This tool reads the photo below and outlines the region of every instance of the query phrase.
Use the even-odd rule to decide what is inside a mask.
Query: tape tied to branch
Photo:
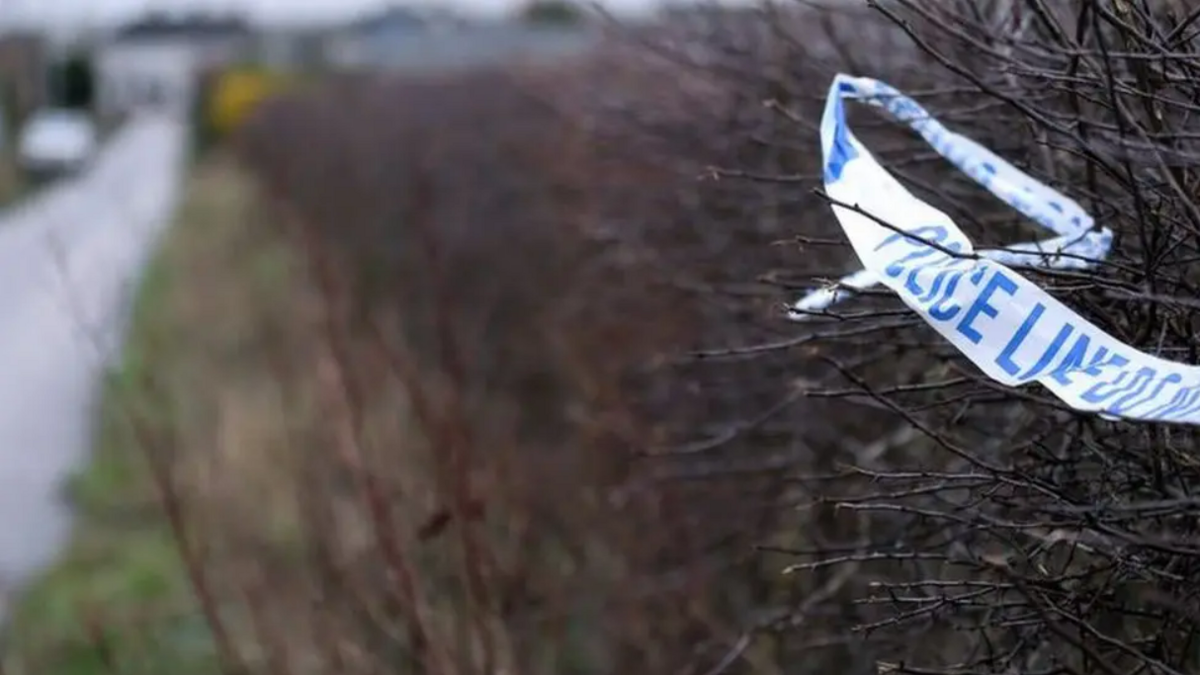
[[[1200,368],[1146,354],[1108,334],[1011,268],[1086,269],[1106,259],[1113,243],[1111,230],[1101,227],[1074,201],[1037,181],[982,146],[943,127],[918,104],[886,84],[872,79],[838,75],[831,85],[820,127],[825,189],[837,219],[865,269],[841,279],[842,288],[816,290],[793,305],[792,317],[798,319],[830,306],[857,290],[883,283],[989,377],[1010,387],[1037,381],[1072,408],[1114,419],[1200,424]],[[1041,241],[979,251],[947,215],[914,196],[880,164],[848,128],[843,107],[846,100],[858,100],[881,108],[916,131],[941,155],[1004,202],[1057,235]]]

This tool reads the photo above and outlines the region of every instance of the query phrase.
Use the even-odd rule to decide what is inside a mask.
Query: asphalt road
[[[68,539],[72,517],[62,495],[63,480],[85,459],[91,439],[98,386],[107,364],[117,355],[127,310],[139,273],[174,208],[183,169],[184,127],[165,116],[133,119],[113,137],[86,171],[0,212],[0,588],[8,595],[51,562]]]

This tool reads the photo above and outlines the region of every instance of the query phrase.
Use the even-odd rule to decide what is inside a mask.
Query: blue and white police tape
[[[970,241],[948,216],[913,196],[889,174],[847,128],[842,107],[842,96],[875,95],[893,90],[873,81],[840,76],[834,81],[820,130],[827,192],[835,202],[833,210],[867,272],[889,288],[990,377],[1009,386],[1038,381],[1071,407],[1109,417],[1200,425],[1200,367],[1171,362],[1139,351],[1102,331],[1005,264],[1029,264],[1028,251],[988,257],[976,254]],[[883,102],[897,117],[907,120],[959,166],[1019,210],[1056,231],[1060,237],[1045,248],[1099,257],[1106,254],[1112,238],[1106,230],[1089,239],[1082,229],[1092,222],[1074,203],[1043,186],[1035,188],[1027,177],[977,146],[969,152],[962,151],[961,138],[953,138],[914,105],[892,99]],[[1046,264],[1060,266],[1080,264],[1053,260]],[[852,283],[864,284],[861,272]]]
[[[1107,228],[1095,229],[1092,217],[1072,200],[1029,176],[989,150],[969,139],[948,130],[917,103],[890,86],[877,80],[838,75],[830,89],[821,126],[826,186],[843,179],[842,166],[852,158],[878,165],[853,136],[846,125],[843,99],[855,99],[881,108],[917,132],[941,155],[1000,199],[1058,236],[1045,240],[1011,245],[1003,249],[986,249],[976,252],[982,257],[1016,267],[1047,267],[1061,269],[1083,269],[1107,258],[1113,235]],[[839,279],[834,287],[812,291],[793,305],[790,317],[802,320],[852,295],[848,289],[866,289],[881,282],[868,268]],[[909,200],[930,208],[905,192]],[[889,175],[889,184],[903,190]]]

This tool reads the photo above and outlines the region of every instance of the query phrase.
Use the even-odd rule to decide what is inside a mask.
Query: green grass
[[[73,540],[58,563],[18,598],[9,621],[4,672],[47,675],[138,674],[202,675],[219,672],[213,643],[186,576],[176,539],[160,505],[146,453],[175,453],[174,438],[182,408],[179,396],[162,394],[165,385],[174,393],[181,389],[163,381],[181,377],[178,361],[196,347],[179,318],[180,295],[195,291],[197,266],[188,262],[198,248],[213,254],[225,243],[207,241],[228,228],[212,227],[214,220],[234,220],[231,210],[241,205],[221,192],[230,180],[212,178],[213,168],[201,168],[191,182],[175,224],[142,280],[121,365],[107,377],[103,392],[97,442],[89,463],[64,486],[78,516]]]
[[[155,343],[156,319],[164,310],[162,289],[175,281],[161,257],[147,275],[134,315],[129,347],[122,365],[108,377],[104,391],[99,439],[89,465],[72,479],[66,488],[78,515],[74,539],[60,562],[23,595],[10,622],[10,671],[64,675],[158,672],[169,663],[171,672],[183,674],[214,672],[211,640],[195,606],[173,534],[155,498],[155,490],[130,415],[137,417],[138,424],[165,425],[170,411],[142,388],[154,360],[144,349]]]

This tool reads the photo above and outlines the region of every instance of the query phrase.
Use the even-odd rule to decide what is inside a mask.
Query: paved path
[[[6,592],[17,589],[52,560],[67,540],[71,517],[61,497],[63,481],[86,455],[92,434],[93,408],[106,361],[116,354],[130,295],[143,264],[174,208],[183,168],[184,130],[181,124],[163,117],[144,117],[129,122],[109,143],[86,172],[0,213],[0,582]]]

